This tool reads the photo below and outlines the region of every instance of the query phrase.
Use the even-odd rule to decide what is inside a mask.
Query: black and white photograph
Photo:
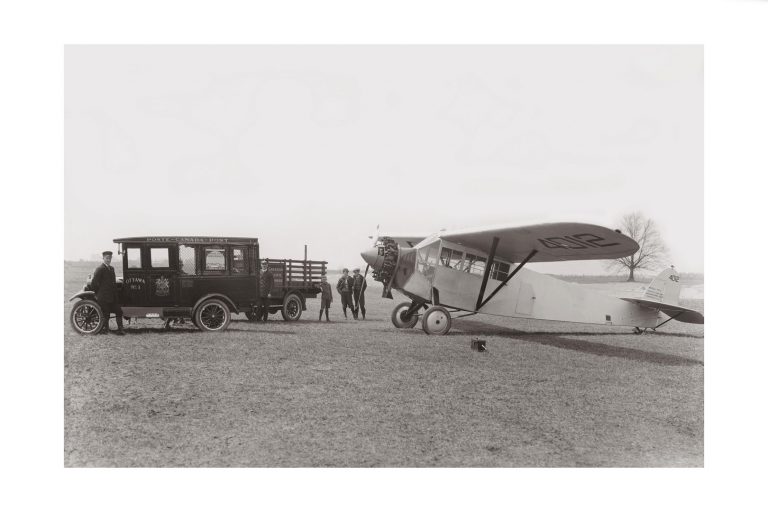
[[[4,509],[101,511],[206,510],[607,510],[759,510],[765,449],[762,413],[766,351],[762,338],[764,228],[768,70],[765,64],[768,2],[761,0],[404,1],[374,2],[142,0],[126,3],[35,0],[0,5],[0,127],[3,210],[3,396]]]
[[[73,46],[65,48],[65,387],[64,460],[67,467],[702,467],[704,458],[703,52],[701,46],[452,46]]]

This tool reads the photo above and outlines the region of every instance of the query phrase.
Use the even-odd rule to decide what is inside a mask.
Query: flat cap
[[[102,256],[110,255],[110,256],[114,254],[112,253],[114,252],[106,250],[108,251],[102,251]]]

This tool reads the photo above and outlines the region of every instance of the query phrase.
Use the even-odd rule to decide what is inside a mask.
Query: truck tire
[[[216,332],[225,330],[229,324],[231,319],[231,315],[228,305],[219,299],[211,298],[203,302],[197,309],[194,314],[194,320],[196,325],[203,331]]]
[[[299,295],[292,293],[285,297],[281,311],[284,321],[296,321],[300,319],[302,313],[303,307],[302,301]]]
[[[97,302],[87,299],[78,301],[72,308],[70,318],[71,324],[74,330],[82,335],[96,334],[105,326],[105,316]]]

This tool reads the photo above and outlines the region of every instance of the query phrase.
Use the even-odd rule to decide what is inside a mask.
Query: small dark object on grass
[[[484,340],[473,338],[471,341],[471,349],[480,352],[485,352],[486,350],[486,341]]]

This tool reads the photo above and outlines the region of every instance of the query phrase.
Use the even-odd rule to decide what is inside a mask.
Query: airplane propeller
[[[376,236],[369,235],[369,237],[368,238],[373,240],[373,244],[372,247],[376,247],[376,243],[378,242],[379,234],[379,229],[380,225],[378,224],[377,223],[376,230]],[[364,274],[364,281],[366,278],[370,268],[370,263],[366,262],[366,268]]]

